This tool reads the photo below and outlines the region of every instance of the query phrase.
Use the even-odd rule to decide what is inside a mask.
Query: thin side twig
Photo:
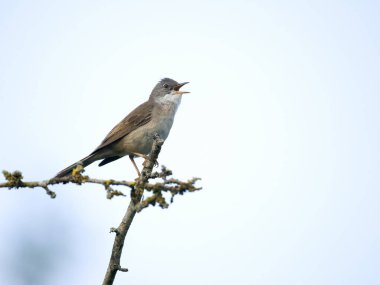
[[[119,181],[111,179],[106,180],[102,179],[92,178],[82,174],[84,170],[82,166],[78,165],[71,176],[60,178],[53,178],[48,180],[38,181],[31,181],[27,182],[23,181],[23,177],[21,171],[14,171],[13,173],[4,170],[3,174],[7,182],[0,183],[0,188],[16,189],[23,188],[43,188],[51,198],[56,198],[56,193],[48,187],[58,184],[64,184],[71,183],[79,185],[89,183],[102,185],[107,192],[107,198],[110,199],[116,196],[127,196],[121,191],[114,189],[114,186],[125,186],[131,189],[135,188],[137,181]],[[145,188],[147,191],[154,192],[160,191],[165,192],[170,192],[172,195],[181,194],[185,191],[193,192],[201,189],[194,186],[194,185],[198,178],[194,178],[187,181],[182,181],[172,178],[167,178],[173,173],[164,166],[163,165],[161,171],[152,173],[151,178],[154,179],[162,179],[164,182],[150,183],[146,183]]]

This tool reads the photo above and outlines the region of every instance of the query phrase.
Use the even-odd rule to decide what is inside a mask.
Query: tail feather
[[[122,157],[120,156],[114,156],[106,158],[100,162],[99,166],[102,166],[118,159]]]
[[[55,177],[56,178],[60,178],[65,177],[71,175],[73,170],[77,167],[78,164],[80,164],[84,167],[88,166],[89,165],[95,161],[99,159],[97,158],[96,158],[94,154],[90,154],[90,155],[71,165],[67,167],[58,173]]]

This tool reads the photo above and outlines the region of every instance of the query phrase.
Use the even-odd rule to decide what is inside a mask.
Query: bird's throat
[[[155,98],[155,102],[162,107],[166,109],[173,109],[176,111],[181,102],[182,96],[183,95],[174,95],[169,93],[164,96],[157,98]]]

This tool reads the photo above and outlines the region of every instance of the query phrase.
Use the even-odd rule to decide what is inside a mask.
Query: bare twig
[[[149,158],[145,160],[143,169],[141,173],[141,176],[137,183],[135,188],[131,194],[131,200],[127,210],[118,228],[111,230],[117,233],[116,234],[113,246],[108,268],[102,285],[109,285],[113,284],[117,271],[127,271],[125,269],[121,270],[120,261],[121,256],[125,238],[128,231],[133,220],[135,215],[140,208],[140,202],[143,195],[144,189],[148,180],[151,176],[153,168],[156,162],[162,146],[164,141],[157,136],[156,135],[154,142]]]

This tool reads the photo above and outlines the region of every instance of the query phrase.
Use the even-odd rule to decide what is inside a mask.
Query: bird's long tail
[[[80,164],[84,167],[88,166],[89,165],[98,159],[95,154],[90,154],[90,155],[71,165],[67,167],[58,173],[55,177],[56,178],[61,178],[67,176],[69,176],[72,172],[77,166],[79,164]]]

